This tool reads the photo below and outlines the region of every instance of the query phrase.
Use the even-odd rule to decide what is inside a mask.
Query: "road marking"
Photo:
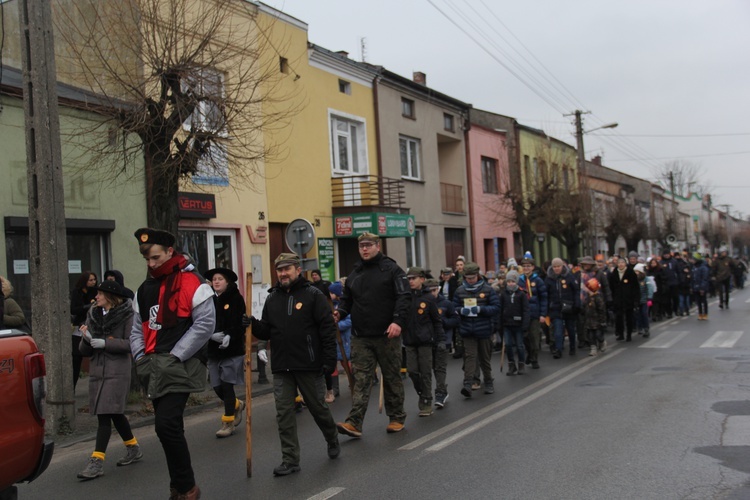
[[[434,444],[425,450],[431,452],[439,451],[453,443],[503,417],[556,389],[560,386],[600,364],[625,351],[626,350],[621,348],[612,351],[605,356],[600,357],[594,361],[589,363],[548,385],[542,389],[498,412],[445,439]]]
[[[588,361],[592,359],[588,358],[560,370],[538,381],[533,384],[511,394],[502,399],[497,402],[476,411],[456,421],[399,448],[398,449],[404,451],[414,449],[436,438],[457,428],[462,427],[468,422],[509,403],[509,402],[537,389],[537,388],[557,379],[560,376],[577,368],[577,364]]]
[[[742,336],[744,332],[742,331],[718,331],[699,347],[704,348],[732,348]]]
[[[640,348],[667,348],[671,347],[689,333],[689,331],[666,331],[661,333],[656,337],[638,346]]]
[[[320,493],[309,498],[308,500],[325,500],[330,498],[344,491],[346,489],[342,487],[333,487],[327,489]]]

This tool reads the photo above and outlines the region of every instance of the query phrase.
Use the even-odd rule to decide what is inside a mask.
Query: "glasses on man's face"
[[[359,248],[369,248],[374,246],[375,244],[372,242],[363,242],[358,244]]]

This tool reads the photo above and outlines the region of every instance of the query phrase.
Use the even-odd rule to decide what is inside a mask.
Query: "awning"
[[[415,229],[415,220],[414,215],[390,213],[364,213],[337,215],[333,217],[334,238],[357,238],[361,233],[370,232],[376,234],[384,238],[405,237],[414,237]]]

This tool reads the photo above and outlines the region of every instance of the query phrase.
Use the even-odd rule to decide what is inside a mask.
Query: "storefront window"
[[[178,234],[177,249],[182,252],[189,254],[193,260],[198,271],[202,274],[208,270],[217,267],[223,267],[237,271],[236,231],[229,230],[210,229],[206,230],[188,229],[181,229]]]

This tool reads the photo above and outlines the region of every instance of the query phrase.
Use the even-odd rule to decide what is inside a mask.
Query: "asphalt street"
[[[419,418],[416,395],[409,379],[405,380],[407,420],[404,432],[386,434],[387,415],[378,413],[375,387],[360,441],[343,436],[340,459],[327,459],[325,442],[307,411],[297,415],[302,452],[301,472],[276,479],[271,470],[281,462],[272,394],[254,398],[252,409],[252,478],[246,475],[246,430],[221,441],[213,435],[220,425],[220,410],[215,408],[186,417],[186,429],[196,474],[204,499],[250,498],[323,499],[403,498],[612,499],[750,499],[750,374],[750,292],[743,290],[733,292],[730,311],[721,311],[712,300],[709,321],[698,321],[695,314],[655,324],[648,340],[636,335],[631,343],[615,343],[611,330],[606,337],[611,348],[602,355],[590,357],[586,351],[554,361],[546,347],[540,358],[541,368],[513,378],[499,372],[500,354],[492,355],[496,394],[484,395],[480,389],[467,401],[459,394],[462,361],[450,359],[448,376],[450,397],[445,408],[426,418]],[[105,464],[105,476],[84,483],[76,479],[92,450],[93,440],[58,449],[48,470],[32,484],[19,486],[20,499],[167,499],[169,478],[159,442],[150,426],[134,430],[146,455],[142,461],[127,467],[114,466],[124,447],[113,435]],[[342,395],[331,407],[337,421],[344,420],[351,401],[342,375]]]

